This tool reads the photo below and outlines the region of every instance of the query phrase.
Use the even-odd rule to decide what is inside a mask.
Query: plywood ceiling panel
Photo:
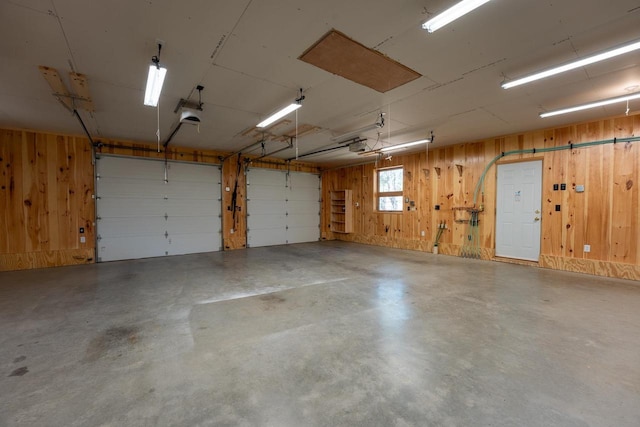
[[[300,56],[300,60],[316,66],[327,71],[368,87],[382,93],[389,91],[421,77],[419,73],[393,60],[388,57],[353,40],[344,34],[336,30],[331,30]]]

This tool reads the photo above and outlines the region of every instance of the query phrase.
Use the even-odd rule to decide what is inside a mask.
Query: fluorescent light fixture
[[[258,124],[257,127],[264,128],[268,126],[283,117],[296,110],[303,105],[299,103],[293,103],[288,106],[280,110]]]
[[[148,77],[145,92],[144,105],[154,107],[158,105],[160,95],[167,70],[166,68],[157,66],[156,64],[152,64],[149,68]]]
[[[425,139],[421,140],[400,144],[384,147],[379,150],[381,152],[385,152],[398,150],[406,148],[417,145],[424,144],[430,142],[430,140],[428,139]]]
[[[640,41],[635,41],[635,42],[585,58],[550,69],[543,71],[515,80],[508,82],[502,84],[502,88],[507,89],[545,78],[581,67],[605,60],[627,53],[640,49]]]
[[[441,28],[491,0],[463,0],[431,19],[422,24],[422,28],[431,33]]]
[[[580,105],[563,109],[540,114],[540,117],[543,118],[570,113],[587,109],[594,108],[627,101],[636,99],[640,99],[640,93],[635,93],[633,94],[617,97]]]

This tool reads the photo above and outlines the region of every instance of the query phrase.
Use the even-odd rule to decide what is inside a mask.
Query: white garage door
[[[171,162],[167,163],[167,182],[165,182],[165,166],[163,161],[109,156],[102,156],[96,160],[97,204],[98,261],[108,261],[216,251],[221,249],[220,189],[221,173],[218,165]]]
[[[317,174],[293,172],[254,168],[247,171],[247,232],[248,246],[252,247],[316,241],[319,239],[320,207],[320,180]]]

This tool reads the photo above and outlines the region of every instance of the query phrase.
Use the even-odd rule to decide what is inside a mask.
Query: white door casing
[[[496,256],[533,261],[538,261],[540,253],[541,227],[542,216],[541,212],[542,182],[542,160],[535,161],[501,164],[497,166],[497,198],[496,221]]]

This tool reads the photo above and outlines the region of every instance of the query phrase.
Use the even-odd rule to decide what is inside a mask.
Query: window
[[[403,167],[398,168],[382,169],[377,171],[377,205],[379,211],[403,211]]]

